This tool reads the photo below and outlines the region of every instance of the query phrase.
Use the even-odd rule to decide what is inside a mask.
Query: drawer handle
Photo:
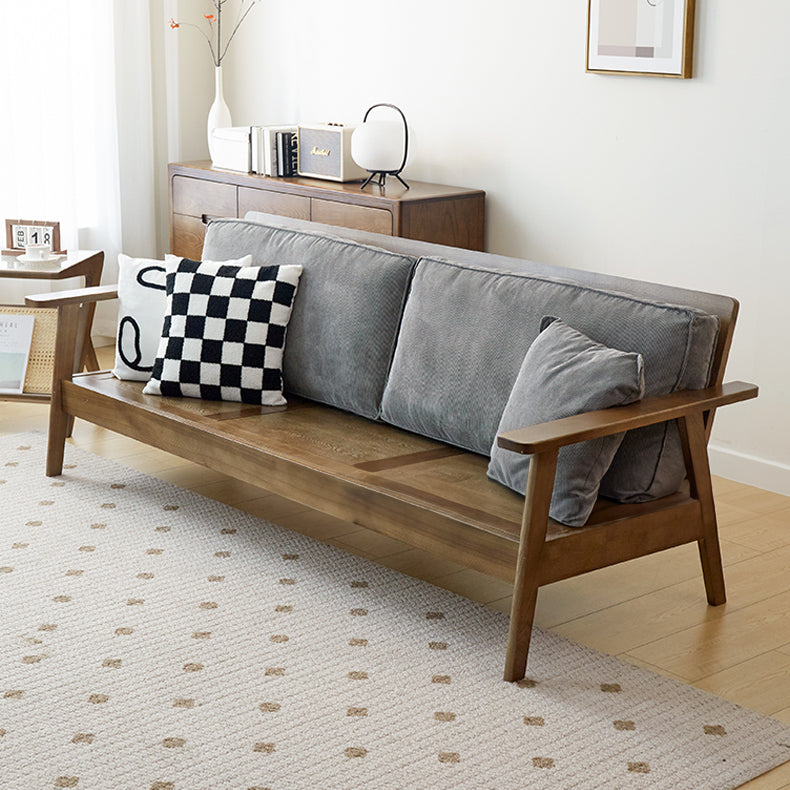
[[[209,215],[205,213],[201,215],[201,220],[202,224],[207,225],[214,219],[216,219],[216,217]]]

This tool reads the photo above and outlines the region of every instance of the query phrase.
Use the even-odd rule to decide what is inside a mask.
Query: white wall
[[[263,0],[243,26],[225,62],[226,96],[236,124],[333,121],[358,122],[369,105],[386,100],[403,108],[413,140],[405,177],[487,190],[487,248],[491,251],[732,295],[742,304],[727,378],[754,381],[762,387],[760,399],[719,411],[711,453],[714,472],[790,494],[790,431],[786,411],[790,381],[786,306],[790,289],[790,103],[788,99],[790,4],[783,0],[698,0],[694,76],[691,80],[585,74],[584,67],[587,2],[424,0],[277,3]],[[211,83],[210,61],[205,58],[193,74]]]

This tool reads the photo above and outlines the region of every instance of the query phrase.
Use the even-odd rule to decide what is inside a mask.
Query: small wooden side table
[[[104,260],[104,253],[100,251],[85,251],[79,250],[71,252],[53,263],[31,263],[22,261],[18,256],[0,256],[0,278],[12,278],[38,280],[62,280],[74,277],[84,277],[84,287],[99,286]],[[90,371],[99,370],[99,365],[91,338],[91,330],[95,304],[91,303],[86,309],[85,334],[82,347],[82,367]],[[2,302],[2,291],[0,286],[0,302]]]

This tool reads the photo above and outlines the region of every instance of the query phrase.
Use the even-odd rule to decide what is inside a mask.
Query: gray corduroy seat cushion
[[[542,317],[552,315],[612,348],[643,355],[646,396],[664,394],[675,390],[701,388],[707,384],[718,328],[718,318],[689,308],[660,303],[544,277],[482,269],[435,258],[422,258],[418,263],[407,300],[398,341],[382,403],[382,419],[392,424],[487,456],[503,412],[527,350],[538,335]],[[641,501],[675,492],[685,476],[677,426],[669,423],[628,433],[602,483],[601,493],[622,501]]]
[[[222,219],[213,221],[208,227],[203,252],[203,258],[220,260],[235,257],[234,249],[251,253],[255,265],[301,264],[303,270],[287,333],[283,366],[284,388],[286,392],[340,408],[370,418],[377,418],[388,369],[394,348],[405,296],[415,259],[328,235],[283,229],[247,220]]]

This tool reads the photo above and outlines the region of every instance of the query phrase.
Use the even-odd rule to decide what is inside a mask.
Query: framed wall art
[[[694,28],[694,0],[589,0],[588,13],[587,71],[596,73],[644,75],[684,78],[692,77],[692,51]]]

